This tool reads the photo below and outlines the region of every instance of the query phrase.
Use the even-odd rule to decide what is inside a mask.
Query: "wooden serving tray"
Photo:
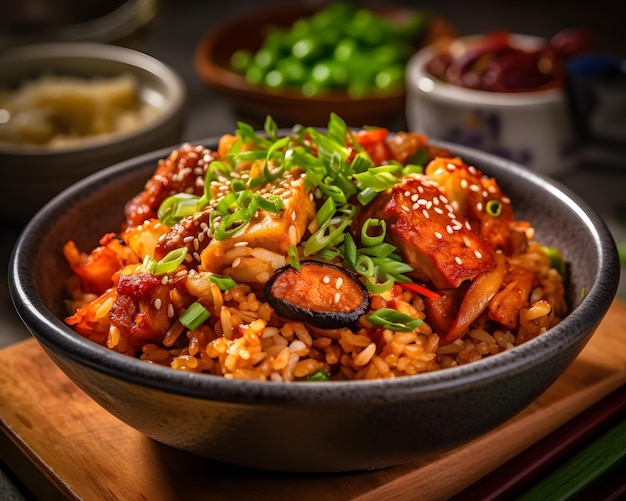
[[[155,442],[126,425],[98,406],[69,380],[47,357],[33,338],[0,350],[0,457],[38,498],[96,500],[115,499],[138,500],[254,499],[273,500],[349,500],[411,499],[430,500],[445,499],[459,492],[593,404],[626,382],[626,304],[615,302],[591,340],[569,369],[535,402],[515,418],[488,434],[456,450],[406,465],[373,471],[344,474],[289,474],[271,473],[226,465],[206,460]]]

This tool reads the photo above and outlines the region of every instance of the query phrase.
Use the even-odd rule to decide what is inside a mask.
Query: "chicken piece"
[[[315,216],[316,207],[305,184],[304,172],[294,170],[284,174],[278,184],[269,184],[257,192],[262,195],[272,193],[280,196],[283,200],[283,208],[276,214],[260,209],[246,226],[231,236],[223,240],[213,240],[209,224],[211,214],[220,198],[214,199],[213,203],[204,210],[182,220],[160,239],[155,251],[155,259],[162,259],[169,251],[186,246],[190,257],[198,265],[200,270],[221,273],[225,267],[231,264],[238,254],[246,255],[245,250],[260,247],[273,254],[286,255],[289,245],[296,245],[301,239],[309,223]],[[237,253],[231,251],[237,248],[242,250]],[[282,261],[276,263],[279,268]]]
[[[169,291],[172,285],[162,285],[161,277],[148,273],[137,272],[130,274],[120,274],[116,288],[117,293],[110,312],[110,320],[120,331],[123,336],[127,338],[132,345],[138,347],[147,341],[160,342],[174,320],[168,315],[169,311],[170,297]]]
[[[529,298],[532,291],[538,284],[538,280],[535,274],[530,270],[523,268],[514,266],[510,266],[504,278],[503,288],[493,297],[489,304],[489,318],[499,323],[509,329],[515,329],[518,325],[520,310],[529,305]]]
[[[509,198],[503,194],[495,179],[484,175],[481,171],[465,163],[459,158],[446,158],[438,157],[429,163],[425,170],[425,174],[436,182],[447,198],[456,213],[464,217],[475,231],[481,235],[496,249],[503,250],[507,256],[522,252],[525,248],[526,237],[524,231],[528,225],[519,224],[515,219]]]
[[[186,143],[171,152],[167,158],[160,160],[153,175],[145,185],[145,189],[130,200],[125,206],[126,225],[130,227],[139,225],[150,219],[156,218],[158,209],[162,202],[169,196],[183,192],[199,196],[204,193],[204,179],[209,164],[219,157],[217,153],[202,146],[193,146]]]
[[[430,282],[438,289],[458,288],[464,280],[471,280],[481,273],[491,269],[495,266],[494,250],[485,239],[470,229],[469,225],[462,216],[457,215],[437,185],[424,176],[415,175],[394,186],[390,191],[380,195],[363,212],[359,217],[362,223],[369,217],[383,219],[387,222],[389,242],[397,247],[404,260],[415,269],[410,275],[420,282]]]
[[[201,270],[219,273],[228,265],[232,264],[233,254],[229,250],[238,247],[254,248],[259,247],[278,255],[285,256],[290,245],[297,245],[302,238],[310,221],[315,217],[316,208],[315,203],[309,191],[305,186],[305,180],[304,173],[297,171],[284,174],[282,179],[275,185],[269,185],[259,194],[270,193],[279,195],[283,200],[283,207],[278,214],[263,210],[258,210],[256,214],[246,226],[229,237],[223,240],[212,239],[201,253]]]

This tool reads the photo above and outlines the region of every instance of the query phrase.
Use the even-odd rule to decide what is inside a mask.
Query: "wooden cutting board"
[[[155,442],[127,426],[95,404],[64,375],[47,357],[33,338],[0,350],[0,457],[39,499],[124,500],[233,500],[244,499],[321,501],[330,500],[443,500],[462,490],[590,406],[626,381],[626,304],[615,302],[592,339],[570,368],[534,403],[515,418],[492,432],[456,450],[406,465],[374,471],[343,474],[282,474],[257,471],[212,462]]]

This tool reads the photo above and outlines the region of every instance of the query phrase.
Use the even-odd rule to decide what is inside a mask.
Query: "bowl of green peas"
[[[330,112],[338,113],[349,125],[357,127],[374,124],[396,128],[405,122],[405,69],[407,61],[420,48],[444,37],[451,38],[456,34],[454,28],[442,18],[425,11],[396,6],[383,5],[367,7],[350,2],[334,2],[316,5],[294,5],[250,11],[211,30],[198,43],[194,57],[195,71],[207,85],[230,98],[237,114],[252,123],[262,124],[266,115],[271,114],[280,126],[287,127],[303,120],[315,126],[325,126]]]

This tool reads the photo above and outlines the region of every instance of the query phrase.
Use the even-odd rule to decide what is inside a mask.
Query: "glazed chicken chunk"
[[[413,277],[419,281],[432,283],[437,289],[457,288],[463,281],[473,279],[479,274],[495,267],[494,249],[485,239],[473,231],[466,219],[456,213],[447,198],[435,184],[424,176],[418,175],[406,179],[396,185],[387,193],[378,197],[367,210],[366,217],[373,217],[387,220],[390,241],[396,246],[406,262],[414,268]]]

